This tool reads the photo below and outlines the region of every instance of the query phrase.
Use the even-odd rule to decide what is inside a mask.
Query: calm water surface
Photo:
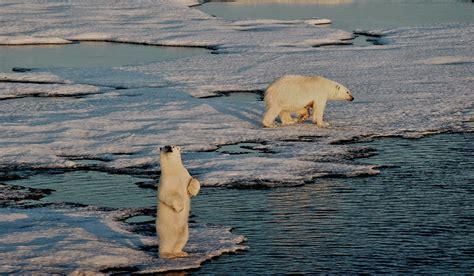
[[[333,21],[332,27],[350,31],[357,29],[373,29],[423,26],[441,23],[450,23],[454,22],[469,23],[474,23],[474,4],[469,0],[344,0],[317,0],[313,1],[295,0],[267,0],[262,1],[256,0],[216,1],[212,0],[196,8],[206,13],[232,20],[268,18],[273,19],[290,19],[327,18]]]
[[[100,42],[82,42],[82,43],[62,45],[45,45],[41,46],[37,45],[23,46],[0,46],[0,72],[11,72],[12,67],[29,68],[41,68],[64,67],[74,68],[81,67],[109,67],[142,64],[174,59],[208,53],[207,49],[179,47],[168,47],[148,46],[127,44]]]
[[[329,273],[474,273],[474,175],[472,171],[474,164],[474,133],[466,134],[443,134],[417,140],[395,139],[381,139],[366,145],[377,149],[378,155],[357,161],[362,163],[387,165],[378,176],[355,178],[323,178],[302,187],[286,187],[264,190],[243,190],[204,187],[199,195],[193,199],[193,220],[202,223],[218,224],[234,226],[234,232],[245,235],[248,239],[249,250],[235,255],[221,257],[206,263],[197,273],[239,274],[328,272]],[[56,189],[53,194],[43,199],[44,202],[73,202],[115,208],[156,206],[156,190],[140,188],[135,183],[148,180],[135,177],[88,171],[76,171],[58,175],[46,174],[8,183],[32,187]],[[146,215],[130,219],[135,222],[154,220]]]
[[[391,165],[395,167],[384,168],[379,176],[359,178],[318,179],[314,184],[293,188],[282,188],[266,190],[203,189],[201,194],[193,202],[193,210],[197,221],[236,226],[234,231],[248,237],[248,251],[232,256],[225,256],[207,263],[196,273],[244,273],[249,274],[270,273],[309,273],[314,272],[349,273],[474,273],[474,175],[471,170],[474,166],[474,134],[437,135],[419,140],[385,139],[368,144],[378,150],[379,155],[360,160],[365,163]]]

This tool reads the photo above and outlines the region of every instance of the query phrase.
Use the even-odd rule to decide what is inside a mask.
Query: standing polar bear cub
[[[160,149],[160,161],[161,173],[159,183],[157,220],[156,221],[156,229],[159,236],[159,250],[160,258],[169,258],[184,257],[188,255],[183,249],[189,239],[188,221],[190,209],[190,198],[197,195],[200,189],[200,185],[199,181],[191,177],[187,170],[182,163],[180,148],[175,146],[166,146]]]
[[[266,109],[262,122],[264,127],[275,127],[274,121],[278,115],[283,125],[293,124],[299,121],[303,121],[309,117],[309,111],[311,107],[313,108],[312,121],[319,127],[327,127],[329,124],[323,121],[323,114],[328,100],[342,100],[353,101],[354,98],[346,87],[336,82],[319,76],[286,75],[275,80],[266,90],[264,98]],[[291,117],[292,112],[299,114],[299,120]]]

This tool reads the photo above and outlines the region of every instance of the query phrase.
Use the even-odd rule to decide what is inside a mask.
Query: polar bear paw
[[[321,128],[329,127],[331,125],[327,122],[321,122],[323,123],[318,123],[317,126]]]
[[[160,253],[160,258],[165,259],[171,259],[176,258],[176,255],[172,253]]]
[[[187,189],[189,196],[192,197],[196,196],[199,193],[200,189],[200,183],[197,179],[193,178],[192,178],[189,183]]]
[[[174,253],[175,257],[179,257],[177,258],[183,257],[187,257],[189,254],[187,252],[181,251],[179,252]]]

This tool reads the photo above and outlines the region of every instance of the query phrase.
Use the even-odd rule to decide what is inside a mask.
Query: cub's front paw
[[[196,196],[199,192],[200,188],[200,183],[197,179],[193,178],[190,182],[187,189],[189,195],[192,197]]]

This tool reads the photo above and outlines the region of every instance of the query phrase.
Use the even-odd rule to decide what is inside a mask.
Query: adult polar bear
[[[197,195],[200,189],[200,185],[199,181],[191,177],[189,173],[182,163],[180,148],[175,146],[166,146],[160,149],[160,162],[161,172],[159,184],[158,204],[158,208],[156,224],[156,229],[159,236],[159,250],[160,258],[169,258],[184,257],[188,255],[183,249],[188,240],[189,236],[188,221],[190,209],[190,198]]]
[[[343,100],[352,101],[354,98],[346,87],[336,82],[320,76],[286,75],[275,80],[267,89],[265,93],[264,99],[266,107],[266,112],[263,118],[262,123],[264,127],[275,127],[274,121],[278,115],[283,125],[296,123],[298,120],[292,118],[291,113],[298,113],[300,116],[300,120],[308,118],[309,108],[313,107],[312,121],[320,127],[327,127],[329,124],[323,121],[323,116],[326,104],[328,100]]]

